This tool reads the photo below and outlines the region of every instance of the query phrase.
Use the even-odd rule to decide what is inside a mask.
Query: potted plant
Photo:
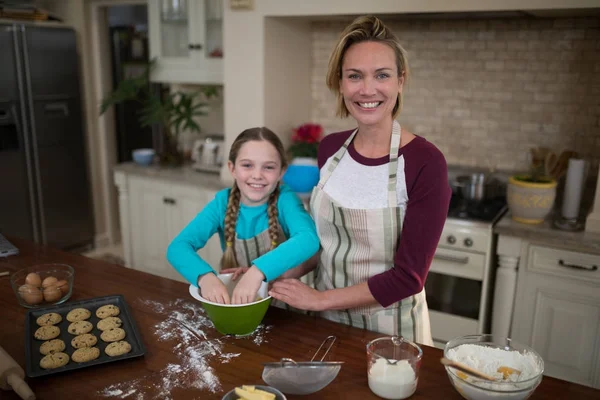
[[[546,169],[546,161],[547,154],[539,149],[532,149],[529,174],[517,174],[510,177],[507,186],[507,202],[512,214],[512,219],[520,223],[533,224],[541,223],[550,212],[554,204],[556,193],[557,179],[547,174]]]
[[[293,129],[292,142],[288,150],[288,156],[291,161],[285,174],[282,180],[291,187],[295,191],[299,193],[309,193],[318,182],[319,178],[319,170],[317,160],[317,153],[319,144],[323,134],[323,129],[321,125],[312,123],[306,123]]]
[[[148,63],[143,73],[139,76],[126,79],[120,82],[115,90],[103,99],[100,110],[100,116],[112,106],[128,100],[139,102],[142,106],[138,116],[141,126],[151,126],[157,124],[161,126],[164,133],[162,147],[158,152],[161,165],[181,165],[184,160],[183,154],[179,148],[179,136],[185,130],[194,133],[201,133],[201,128],[193,118],[208,114],[208,104],[199,100],[200,93],[204,95],[207,99],[217,95],[218,89],[214,86],[203,86],[200,92],[187,92],[177,91],[171,93],[168,89],[159,93],[150,89],[150,73],[155,61]]]

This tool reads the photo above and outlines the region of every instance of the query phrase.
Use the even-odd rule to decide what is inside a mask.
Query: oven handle
[[[456,257],[447,255],[439,254],[435,254],[433,258],[445,261],[453,262],[461,264],[466,264],[470,261],[468,256],[462,257]]]

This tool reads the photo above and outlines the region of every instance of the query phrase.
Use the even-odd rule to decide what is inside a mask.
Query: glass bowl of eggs
[[[41,264],[22,269],[11,275],[11,284],[20,305],[27,308],[35,308],[48,305],[60,304],[65,302],[71,297],[74,278],[74,268],[66,264],[51,263],[53,264]]]

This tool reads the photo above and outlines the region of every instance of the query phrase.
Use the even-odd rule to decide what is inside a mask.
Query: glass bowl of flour
[[[447,343],[444,350],[444,357],[459,362],[495,378],[494,382],[473,377],[448,366],[445,367],[450,381],[457,391],[465,398],[469,400],[523,400],[529,398],[541,381],[544,368],[544,362],[540,355],[533,349],[508,338],[486,334],[464,336],[452,340]]]
[[[396,400],[405,399],[411,396],[416,390],[421,362],[423,354],[421,349],[418,345],[399,336],[380,337],[369,342],[366,347],[368,368],[368,381],[369,387],[373,393],[382,398]]]

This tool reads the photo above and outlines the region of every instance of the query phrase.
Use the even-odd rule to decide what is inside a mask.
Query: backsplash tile
[[[405,88],[404,108],[399,118],[401,125],[432,142],[442,150],[449,164],[461,166],[492,167],[503,170],[526,170],[529,147],[546,146],[557,152],[571,148],[590,161],[595,169],[600,161],[600,18],[445,20],[383,19],[396,32],[408,53],[411,76]],[[330,54],[337,37],[349,21],[321,21],[313,23],[312,120],[323,125],[328,133],[355,127],[352,119],[341,120],[335,116],[335,99],[324,84]]]

